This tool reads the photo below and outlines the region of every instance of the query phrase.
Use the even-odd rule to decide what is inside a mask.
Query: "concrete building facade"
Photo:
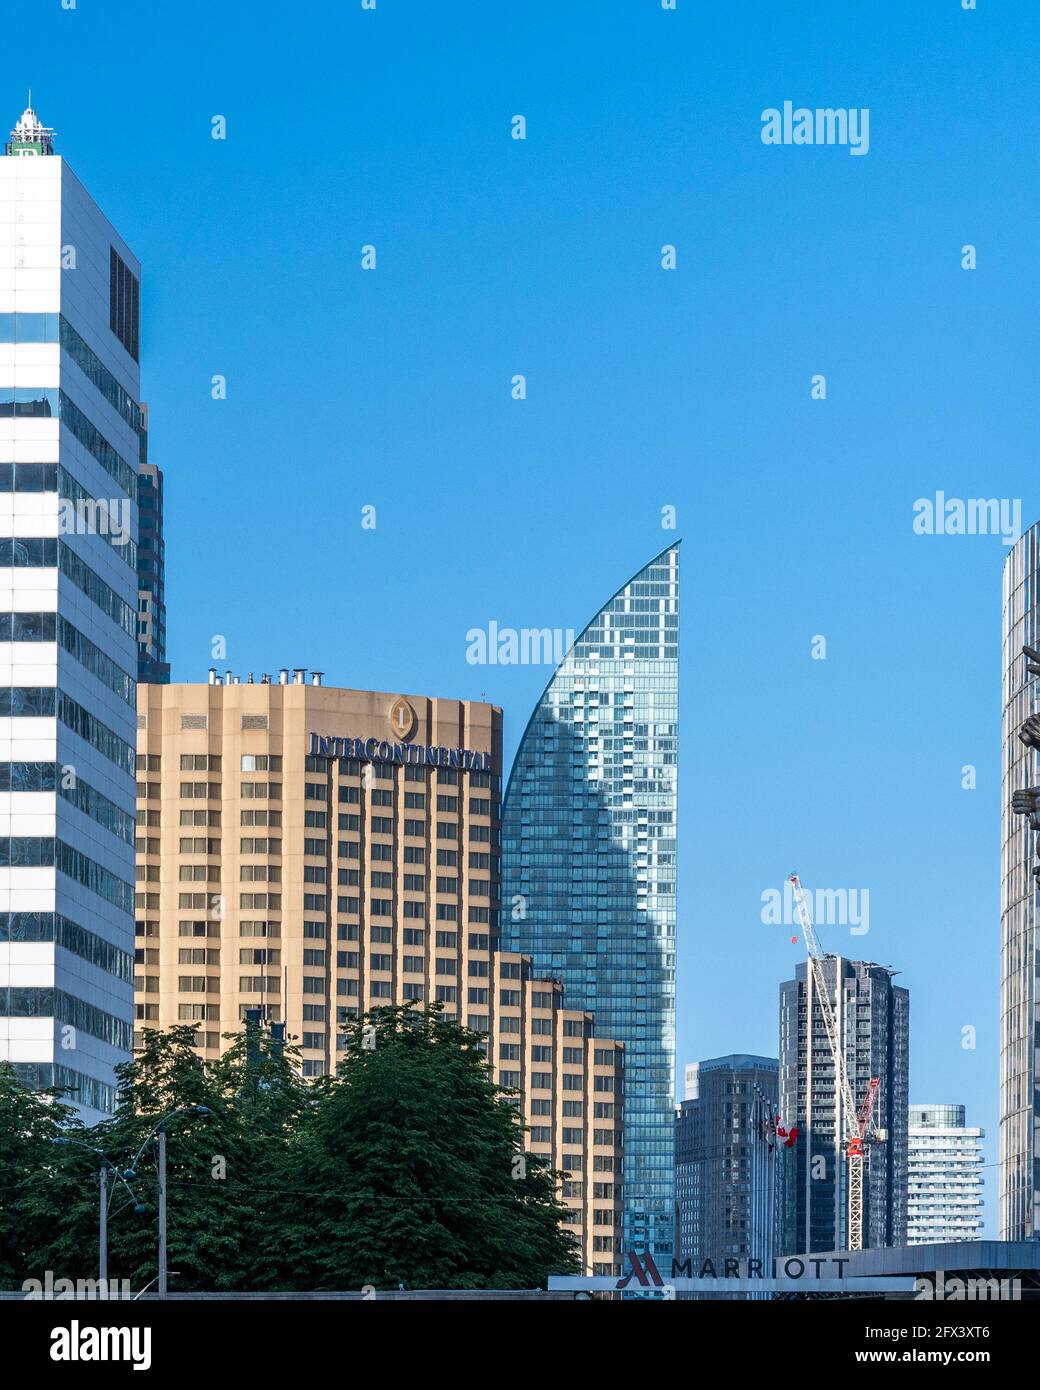
[[[530,1147],[569,1174],[562,1191],[586,1268],[610,1274],[619,1264],[623,1048],[594,1035],[592,1015],[570,1007],[559,981],[540,979],[528,957],[499,949],[501,710],[488,704],[336,689],[299,669],[254,681],[212,674],[210,684],[140,685],[138,740],[137,1027],[195,1022],[202,1055],[218,1056],[223,1032],[239,1030],[249,1010],[284,1026],[301,1044],[304,1075],[319,1076],[335,1070],[342,1021],[385,1003],[441,1004],[446,1015],[485,1034],[498,1084],[518,1089]]]
[[[911,1245],[981,1240],[983,1232],[983,1129],[966,1126],[965,1106],[956,1104],[910,1105],[908,1136],[908,1212],[907,1243]]]

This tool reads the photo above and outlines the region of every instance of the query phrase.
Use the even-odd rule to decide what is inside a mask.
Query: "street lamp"
[[[145,1149],[153,1140],[157,1138],[158,1160],[158,1223],[159,1227],[158,1274],[158,1294],[161,1299],[167,1297],[167,1192],[166,1169],[166,1126],[175,1117],[183,1115],[195,1115],[206,1116],[212,1113],[208,1107],[200,1105],[178,1107],[160,1118],[146,1137],[131,1165],[134,1170]]]

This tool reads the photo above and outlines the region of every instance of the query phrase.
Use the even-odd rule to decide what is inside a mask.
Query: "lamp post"
[[[196,1105],[179,1107],[162,1116],[153,1127],[140,1147],[131,1167],[135,1168],[146,1147],[155,1139],[157,1143],[158,1195],[158,1293],[160,1298],[166,1298],[168,1283],[167,1254],[167,1189],[166,1126],[174,1118],[181,1115],[208,1115],[212,1112],[207,1106]]]

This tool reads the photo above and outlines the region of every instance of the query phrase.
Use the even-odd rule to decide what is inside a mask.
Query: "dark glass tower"
[[[537,967],[562,980],[569,1005],[595,1011],[597,1031],[626,1044],[622,1249],[650,1250],[670,1267],[674,1217],[674,1054],[679,593],[679,551],[677,543],[660,554],[611,597],[583,631],[546,686],[523,735],[512,770],[503,812],[503,947],[531,955]]]
[[[162,471],[147,460],[147,428],[141,431],[141,466],[138,481],[138,499],[140,523],[140,538],[137,557],[138,581],[138,682],[167,685],[170,681],[170,667],[166,660],[165,551],[163,518],[164,482]]]
[[[709,1260],[721,1276],[727,1260],[739,1259],[743,1273],[748,1259],[761,1260],[761,1269],[768,1273],[774,1250],[774,1201],[778,1147],[776,1124],[779,1103],[777,1059],[737,1053],[697,1063],[687,1069],[687,1098],[679,1106],[676,1119],[676,1181],[677,1259],[691,1261],[694,1274]]]
[[[847,1249],[847,1161],[844,1147],[845,1117],[823,1016],[807,963],[796,966],[796,978],[780,986],[780,1113],[786,1126],[798,1126],[799,1139],[788,1155],[782,1254],[799,1254]],[[880,965],[828,955],[823,963],[852,1090],[859,1106],[872,1076],[881,1079],[874,1111],[877,1126],[887,1137],[865,1145],[863,1248],[905,1246],[907,1227],[908,1139],[909,992],[892,984],[893,971]]]

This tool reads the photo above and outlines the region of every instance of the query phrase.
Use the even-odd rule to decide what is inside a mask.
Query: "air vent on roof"
[[[241,730],[254,729],[266,730],[269,726],[268,715],[257,715],[243,714],[241,717]]]
[[[203,714],[182,714],[180,720],[180,726],[182,730],[191,729],[207,729],[208,725],[207,715]]]

